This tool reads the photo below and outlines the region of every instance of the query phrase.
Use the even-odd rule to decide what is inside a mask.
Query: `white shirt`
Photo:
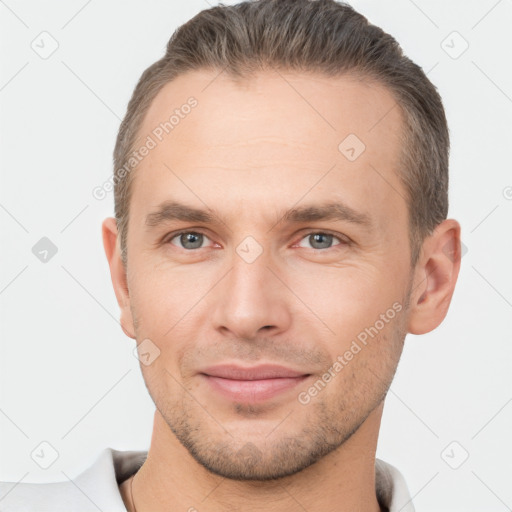
[[[71,480],[52,483],[30,483],[0,482],[0,512],[126,512],[119,488],[120,484],[136,472],[143,465],[148,451],[119,451],[106,447],[99,455],[93,465]],[[388,508],[389,512],[415,512],[407,486],[402,475],[396,468],[380,459],[376,459],[376,492],[381,508]]]

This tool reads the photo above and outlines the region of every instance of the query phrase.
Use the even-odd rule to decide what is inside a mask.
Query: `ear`
[[[446,219],[437,226],[432,235],[425,239],[420,256],[414,272],[414,282],[411,294],[410,310],[408,324],[408,332],[412,334],[424,334],[433,330],[442,322],[446,315],[451,301],[460,268],[461,256],[460,225],[455,219]]]
[[[110,269],[111,278],[116,298],[121,310],[121,326],[125,334],[129,337],[135,339],[135,333],[133,320],[130,306],[130,302],[126,270],[122,262],[116,219],[109,217],[104,220],[102,224],[102,235],[104,248]]]

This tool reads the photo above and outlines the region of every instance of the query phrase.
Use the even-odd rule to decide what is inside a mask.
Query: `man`
[[[374,457],[385,398],[399,361],[406,333],[423,334],[437,328],[447,313],[460,267],[460,225],[448,218],[448,131],[440,97],[421,69],[404,56],[395,40],[346,5],[330,0],[262,0],[206,9],[174,32],[164,57],[143,72],[121,125],[114,153],[115,217],[103,221],[103,241],[125,334],[137,342],[144,381],[156,406],[153,434],[148,453],[105,450],[96,464],[72,483],[23,484],[6,500],[9,510],[49,509],[57,510],[200,511],[414,511],[410,496],[400,471]]]

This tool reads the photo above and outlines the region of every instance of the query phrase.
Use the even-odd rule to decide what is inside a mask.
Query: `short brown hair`
[[[264,69],[279,69],[303,72],[314,72],[333,77],[350,73],[378,81],[391,91],[404,121],[401,135],[402,147],[398,174],[406,192],[409,214],[409,233],[412,267],[417,263],[423,241],[448,214],[448,173],[449,135],[445,114],[440,96],[421,68],[404,55],[395,39],[346,4],[330,0],[256,0],[242,2],[232,6],[221,5],[202,11],[177,29],[168,42],[165,55],[143,72],[134,91],[119,130],[114,151],[114,183],[115,215],[119,232],[122,261],[127,264],[126,244],[133,172],[117,173],[126,163],[134,149],[140,127],[152,101],[164,85],[188,71],[199,70],[214,70],[227,72],[233,79],[250,78],[252,74]]]

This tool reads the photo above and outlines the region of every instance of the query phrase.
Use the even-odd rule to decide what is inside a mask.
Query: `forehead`
[[[372,199],[374,209],[386,202],[396,209],[404,210],[404,194],[396,172],[401,151],[400,140],[402,117],[391,93],[383,86],[371,80],[349,75],[336,77],[276,71],[261,72],[246,80],[235,81],[223,72],[205,70],[189,72],[166,84],[153,101],[139,131],[139,146],[150,138],[155,145],[137,167],[133,187],[134,208],[141,215],[169,197],[186,195],[189,203],[211,202],[215,193],[216,209],[242,203],[233,200],[242,192],[247,205],[252,201],[260,205],[275,203],[276,199],[291,206],[308,190],[309,199],[330,194],[332,199],[345,193],[354,195],[352,206],[362,206],[364,195]],[[236,191],[232,197],[228,191],[232,189]]]
[[[256,137],[276,137],[276,142],[303,143],[313,141],[328,150],[337,149],[338,143],[347,135],[353,132],[372,151],[377,151],[382,137],[390,140],[390,127],[396,132],[402,123],[400,112],[390,91],[381,84],[367,77],[352,75],[328,77],[312,73],[307,74],[272,70],[263,71],[247,78],[234,80],[226,72],[202,70],[185,73],[163,87],[152,102],[139,131],[139,140],[151,133],[164,130],[162,143],[199,144],[202,149],[240,144]],[[190,109],[187,105],[192,97],[197,105]],[[175,113],[167,134],[165,123],[168,122]]]

